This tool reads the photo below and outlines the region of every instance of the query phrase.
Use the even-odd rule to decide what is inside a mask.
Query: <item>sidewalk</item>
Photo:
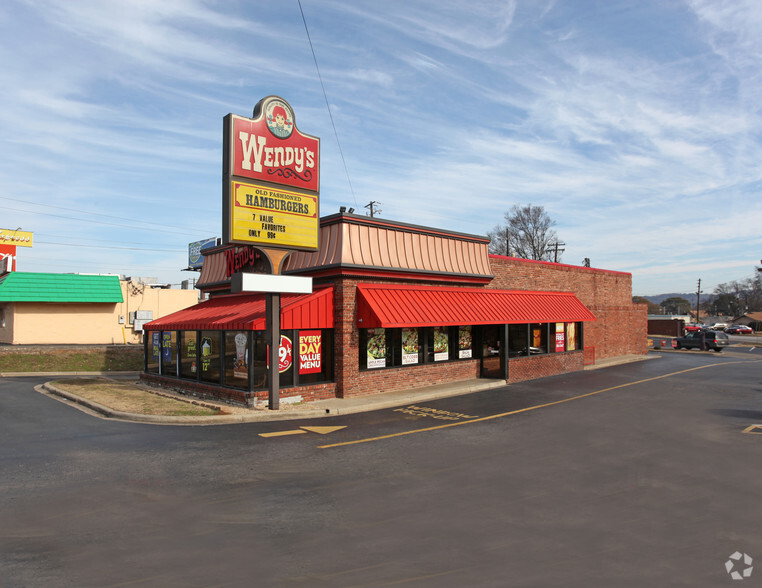
[[[280,403],[280,410],[272,411],[267,408],[243,408],[206,400],[192,399],[202,405],[221,408],[226,414],[199,417],[144,415],[117,411],[57,388],[48,382],[36,388],[39,392],[56,396],[79,407],[108,418],[138,422],[161,424],[205,425],[279,421],[331,417],[378,410],[413,404],[418,404],[432,400],[467,394],[508,385],[504,380],[486,379],[470,379],[412,389],[348,398],[335,398],[296,404]],[[585,370],[599,369],[632,362],[653,359],[656,355],[634,355],[601,360],[594,365],[586,366]],[[137,377],[136,372],[97,374],[90,372],[75,375],[100,375],[116,379]],[[188,401],[190,397],[162,390],[161,395]],[[70,376],[76,374],[68,373],[50,374],[52,376]],[[4,375],[22,376],[41,375],[16,373]]]

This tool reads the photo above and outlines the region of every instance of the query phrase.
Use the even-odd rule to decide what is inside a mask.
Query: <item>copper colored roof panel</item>
[[[484,277],[491,278],[488,248],[489,240],[485,238],[394,223],[342,216],[320,225],[320,249],[316,252],[293,252],[285,263],[284,271],[290,273],[307,271],[326,267],[363,268],[404,272],[421,272]]]

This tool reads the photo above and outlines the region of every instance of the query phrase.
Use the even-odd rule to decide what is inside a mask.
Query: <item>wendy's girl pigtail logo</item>
[[[284,102],[277,100],[272,100],[267,104],[265,113],[266,123],[270,131],[277,137],[282,139],[286,139],[292,134],[294,126],[294,117],[289,105]]]

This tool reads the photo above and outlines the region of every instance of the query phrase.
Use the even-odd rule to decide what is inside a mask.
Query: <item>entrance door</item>
[[[484,325],[482,328],[482,348],[480,378],[507,379],[507,374],[504,373],[503,367],[504,361],[503,361],[505,345],[501,343],[502,335],[504,329],[502,325]]]

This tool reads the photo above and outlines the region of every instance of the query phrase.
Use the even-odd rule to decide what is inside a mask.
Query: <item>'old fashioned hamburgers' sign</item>
[[[292,108],[284,99],[270,95],[256,105],[251,119],[229,114],[224,120],[223,177],[223,238],[224,242],[243,243],[275,248],[314,250],[318,249],[319,205],[319,138],[301,133],[296,126]]]

